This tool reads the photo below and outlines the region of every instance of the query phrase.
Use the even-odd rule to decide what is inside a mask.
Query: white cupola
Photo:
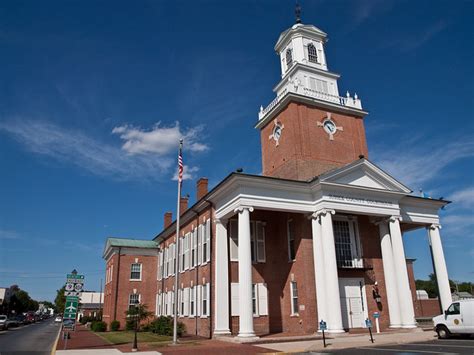
[[[339,95],[338,80],[341,76],[328,70],[324,46],[328,41],[326,33],[315,26],[302,24],[300,20],[300,9],[297,4],[296,23],[280,35],[274,48],[280,59],[281,69],[281,80],[273,90],[276,94],[275,99],[266,107],[261,107],[259,114],[259,121],[267,118],[281,107],[291,95],[299,100],[308,100],[316,104],[328,105],[350,109],[362,110],[362,104],[356,94],[352,97],[348,91],[344,97]]]

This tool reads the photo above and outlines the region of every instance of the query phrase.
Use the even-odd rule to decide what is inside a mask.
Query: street
[[[12,328],[6,331],[0,331],[0,355],[12,354],[21,355],[24,351],[24,354],[50,354],[60,328],[60,323],[55,323],[53,318],[50,319],[16,328]]]

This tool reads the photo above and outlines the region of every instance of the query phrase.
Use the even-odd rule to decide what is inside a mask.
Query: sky
[[[273,48],[280,33],[294,24],[294,0],[278,1],[62,1],[0,1],[0,286],[18,285],[38,300],[52,300],[72,268],[86,275],[85,289],[98,290],[106,272],[102,254],[107,236],[152,239],[162,228],[164,211],[175,211],[176,189],[176,153],[179,136],[185,138],[184,159],[187,171],[182,193],[190,195],[190,204],[195,201],[195,181],[202,176],[208,177],[211,188],[236,168],[255,174],[261,173],[259,133],[253,128],[260,105],[266,106],[274,97],[272,89],[280,79],[280,64]],[[329,70],[343,75],[339,81],[340,94],[357,93],[369,114],[365,119],[370,159],[418,193],[420,188],[428,196],[454,201],[441,212],[442,236],[450,279],[474,282],[474,103],[472,1],[451,1],[301,0],[302,23],[315,25],[329,34],[326,53]],[[415,277],[426,279],[432,270],[426,231],[420,230],[404,235],[406,255],[415,259]]]

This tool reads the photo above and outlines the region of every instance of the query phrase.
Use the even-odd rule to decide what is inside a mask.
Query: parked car
[[[448,338],[452,335],[460,335],[469,336],[474,334],[474,299],[466,299],[453,302],[443,314],[433,318],[434,329],[437,333],[439,338],[442,339]]]
[[[20,326],[21,324],[22,323],[18,320],[17,316],[15,316],[8,318],[6,321],[6,327],[7,329]]]
[[[56,316],[55,321],[55,323],[61,323],[62,321],[62,317],[60,316]]]
[[[7,324],[7,316],[5,315],[0,315],[0,330],[4,330],[8,329]]]
[[[34,313],[27,313],[26,315],[26,319],[27,323],[34,323],[35,321],[35,317]]]
[[[18,325],[22,325],[27,324],[26,316],[23,315],[23,314],[19,314],[21,315],[18,315],[12,318],[15,320],[20,324]]]

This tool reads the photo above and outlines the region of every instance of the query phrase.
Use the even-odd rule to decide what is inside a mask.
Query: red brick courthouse
[[[189,334],[205,336],[236,335],[240,338],[249,338],[268,333],[311,334],[318,331],[318,322],[322,319],[327,322],[329,332],[341,332],[364,326],[364,320],[379,311],[381,328],[415,328],[413,272],[408,272],[402,236],[404,232],[424,227],[428,232],[433,258],[443,309],[451,303],[447,270],[440,238],[439,211],[447,202],[413,196],[411,190],[369,161],[364,125],[365,112],[357,95],[339,96],[338,81],[339,75],[328,70],[324,48],[328,35],[314,26],[297,23],[280,35],[275,47],[281,63],[282,79],[274,89],[276,97],[266,108],[261,107],[255,127],[261,133],[263,175],[232,173],[208,192],[207,179],[198,180],[196,202],[188,208],[188,200],[183,197],[181,205],[181,232],[176,245],[176,225],[170,213],[165,214],[163,230],[151,241],[108,238],[104,253],[107,271],[103,320],[109,323],[116,318],[125,324],[124,310],[138,301],[145,304],[158,315],[173,315],[174,292],[178,292],[177,311]],[[175,248],[179,245],[179,269],[175,271]],[[174,290],[174,276],[179,272],[179,288]]]

